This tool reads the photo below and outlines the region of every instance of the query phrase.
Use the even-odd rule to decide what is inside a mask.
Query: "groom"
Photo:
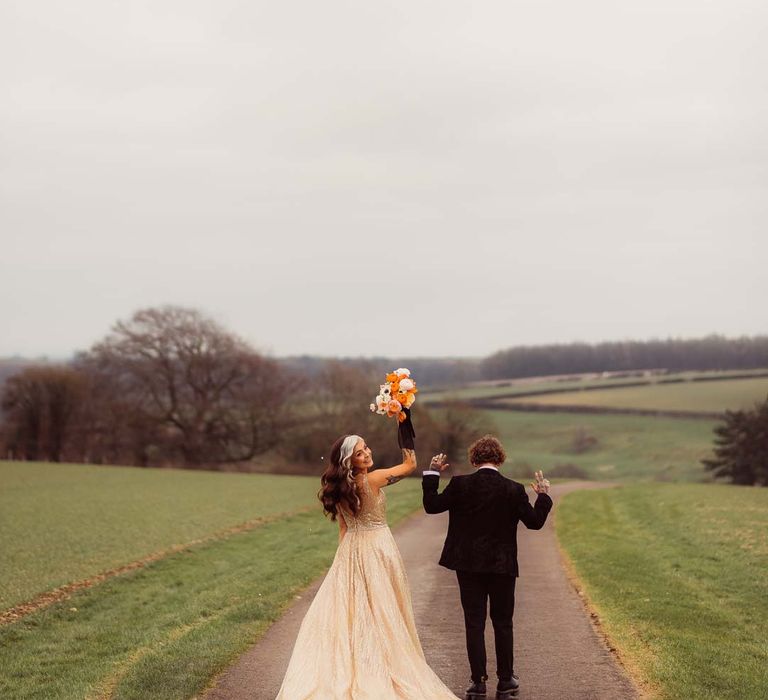
[[[469,447],[469,459],[475,470],[472,474],[453,477],[442,493],[438,493],[439,474],[448,466],[443,455],[434,456],[429,469],[423,472],[423,506],[428,515],[449,511],[449,526],[439,564],[456,571],[465,621],[466,642],[473,683],[465,694],[467,700],[486,697],[486,654],[484,637],[487,603],[490,599],[490,615],[494,630],[498,681],[496,698],[508,699],[519,696],[519,683],[513,672],[513,618],[515,582],[518,575],[516,532],[518,521],[522,520],[528,529],[542,529],[553,503],[548,494],[549,482],[539,470],[532,487],[538,495],[532,507],[523,485],[505,477],[498,470],[507,457],[503,447],[496,437],[487,434]]]

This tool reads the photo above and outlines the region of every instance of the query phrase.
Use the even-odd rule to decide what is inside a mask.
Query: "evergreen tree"
[[[713,429],[716,435],[715,441],[714,458],[702,460],[706,468],[711,471],[716,478],[726,479],[735,484],[768,486],[768,399],[751,410],[745,411],[726,411],[722,424]]]

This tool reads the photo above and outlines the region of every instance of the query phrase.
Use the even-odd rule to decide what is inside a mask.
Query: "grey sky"
[[[339,2],[127,1],[26,2],[4,0],[0,6],[0,353],[64,355],[89,346],[139,307],[164,303],[195,305],[267,352],[283,354],[483,355],[511,345],[559,341],[767,333],[768,183],[768,4],[730,0],[467,2]]]

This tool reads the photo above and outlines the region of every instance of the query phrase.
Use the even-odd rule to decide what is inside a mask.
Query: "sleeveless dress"
[[[415,626],[410,589],[401,556],[386,520],[386,496],[382,488],[375,495],[365,473],[360,483],[361,508],[356,516],[342,509],[348,529],[338,546],[332,565],[317,592],[301,624],[285,676],[276,700],[456,700],[457,696],[446,687],[426,662]]]

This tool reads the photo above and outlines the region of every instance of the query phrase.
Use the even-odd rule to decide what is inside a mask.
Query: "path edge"
[[[606,628],[605,624],[599,613],[600,608],[592,599],[588,593],[584,582],[577,572],[575,565],[560,541],[558,534],[558,520],[556,507],[553,519],[553,526],[556,544],[563,569],[569,582],[580,601],[591,626],[606,648],[635,687],[641,700],[658,700],[663,697],[661,687],[649,681],[637,662],[633,659],[631,655],[620,647]],[[608,483],[597,490],[618,488],[624,485],[619,483]],[[564,499],[568,493],[560,498]]]

